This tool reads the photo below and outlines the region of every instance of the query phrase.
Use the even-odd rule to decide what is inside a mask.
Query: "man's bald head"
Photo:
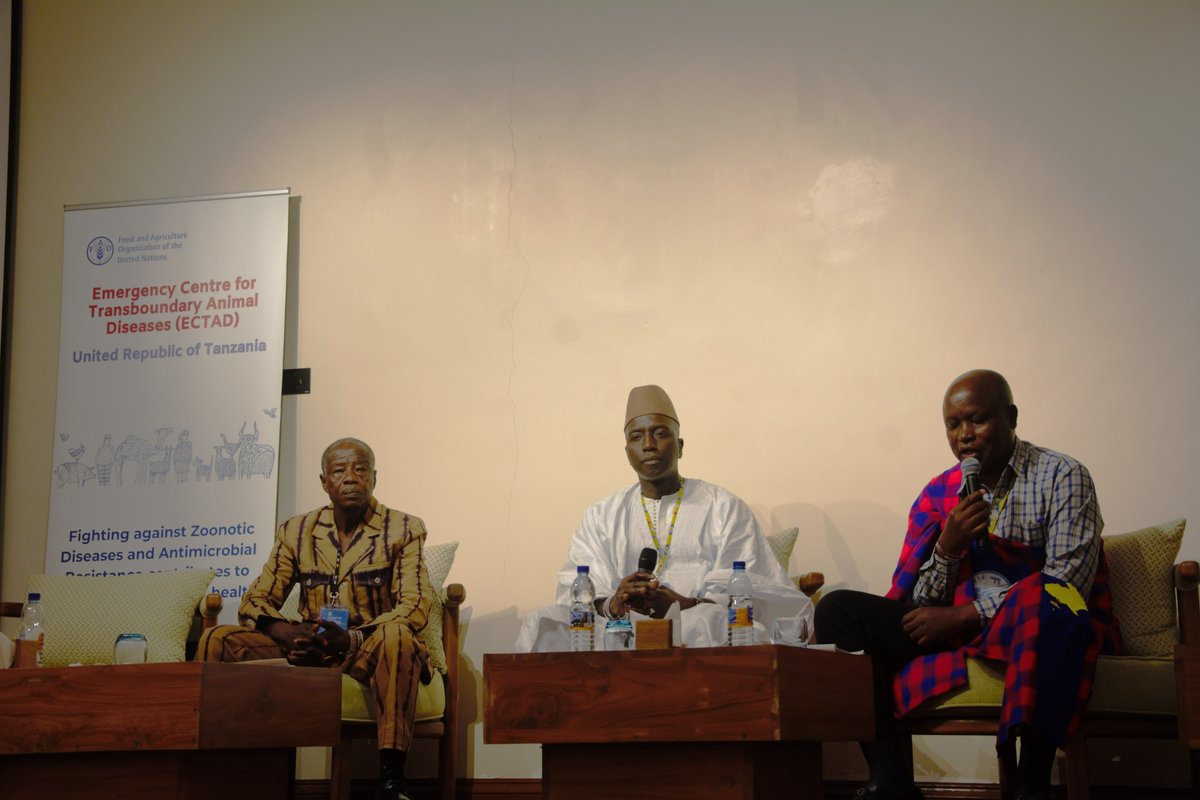
[[[333,452],[348,445],[359,448],[367,457],[370,463],[371,469],[375,470],[375,456],[371,447],[361,440],[351,437],[344,437],[335,441],[328,446],[323,453],[321,463],[321,474],[325,475],[327,471],[329,458]]]
[[[993,370],[973,370],[957,377],[946,390],[943,403],[943,415],[948,442],[956,458],[960,461],[968,457],[977,459],[981,465],[981,477],[985,485],[994,486],[1012,454],[1016,441],[1017,407],[1013,404],[1011,388],[1003,376]]]
[[[1004,406],[1013,405],[1013,398],[1011,389],[1006,379],[996,371],[984,369],[977,369],[966,372],[954,379],[946,391],[944,398],[947,398],[964,384],[969,383],[973,385],[977,391],[990,392],[995,399]]]

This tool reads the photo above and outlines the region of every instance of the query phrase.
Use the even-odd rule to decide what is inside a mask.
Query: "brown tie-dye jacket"
[[[404,620],[415,634],[427,626],[432,590],[424,560],[425,526],[420,518],[388,508],[373,497],[369,500],[373,513],[369,522],[360,525],[338,565],[338,540],[331,505],[288,519],[278,528],[271,553],[260,576],[243,596],[239,608],[239,618],[243,625],[255,626],[260,617],[283,618],[280,609],[295,583],[300,585],[299,612],[304,621],[318,621],[320,608],[327,603],[336,566],[340,600],[350,611],[350,627],[364,629],[368,634],[378,624]]]

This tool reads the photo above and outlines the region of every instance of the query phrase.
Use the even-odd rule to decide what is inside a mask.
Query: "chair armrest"
[[[458,712],[459,706],[460,607],[465,599],[465,587],[459,583],[452,583],[444,586],[443,611],[443,646],[448,667],[444,676],[446,693],[443,721],[446,731],[439,757],[439,762],[445,760],[452,765],[456,759],[457,743]]]
[[[442,625],[443,648],[445,653],[447,664],[447,676],[453,684],[457,679],[460,625],[459,610],[465,599],[465,587],[459,583],[452,583],[444,586]]]
[[[796,584],[798,589],[807,596],[811,598],[823,587],[825,580],[823,573],[819,572],[808,572],[795,579]]]
[[[445,586],[443,592],[442,636],[447,665],[447,676],[452,683],[457,680],[457,674],[459,651],[460,620],[459,616],[460,608],[465,599],[465,587],[459,583],[452,583]]]
[[[1197,589],[1200,584],[1200,565],[1195,561],[1184,561],[1175,565],[1174,572],[1179,630],[1179,640],[1181,644],[1193,646],[1200,644],[1200,602]]]
[[[1188,591],[1197,589],[1200,584],[1200,563],[1193,561],[1184,561],[1175,565],[1174,570],[1174,577],[1175,585],[1178,590]]]
[[[206,630],[215,627],[217,624],[218,617],[222,610],[223,606],[223,600],[220,594],[214,592],[207,594],[201,598],[198,607],[198,612],[201,618],[201,623],[202,629]]]

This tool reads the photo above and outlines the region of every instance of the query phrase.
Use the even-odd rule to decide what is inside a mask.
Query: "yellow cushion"
[[[1005,664],[1001,662],[987,661],[980,659],[967,659],[968,684],[964,687],[936,698],[921,707],[922,711],[974,708],[996,708],[1000,706],[1003,694]]]
[[[1174,715],[1177,707],[1173,659],[1141,656],[1101,656],[1098,661],[1092,697],[1088,707],[1088,715],[1128,713]],[[942,696],[920,707],[919,715],[950,716],[954,714],[971,714],[971,710],[992,711],[999,708],[1003,694],[1005,664],[1001,662],[967,659],[968,686]]]
[[[40,593],[46,624],[44,654],[46,667],[74,664],[112,664],[114,642],[120,633],[143,633],[147,640],[147,661],[152,662],[176,662],[184,660],[186,642],[196,610],[214,577],[212,570],[182,570],[106,577],[47,575],[31,575],[28,581],[28,591]]]
[[[1098,661],[1093,694],[1088,707],[1088,714],[1100,714],[1130,712],[1169,715],[1177,714],[1174,657],[1124,656],[1101,656]]]
[[[1173,569],[1185,527],[1185,519],[1179,519],[1126,534],[1103,537],[1104,549],[1110,570],[1114,609],[1120,625],[1124,655],[1171,656],[1177,639],[1176,605],[1173,580]]]
[[[347,721],[371,722],[375,720],[375,711],[370,689],[365,685],[346,675],[342,675],[342,720]],[[445,712],[446,700],[444,680],[436,674],[429,685],[421,684],[418,689],[415,722],[440,719]]]

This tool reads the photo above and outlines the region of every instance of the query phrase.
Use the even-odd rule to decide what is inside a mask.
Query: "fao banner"
[[[102,206],[70,207],[65,210],[61,331],[57,407],[46,560],[47,573],[99,576],[166,570],[212,568],[218,573],[212,588],[226,597],[223,621],[232,621],[240,596],[262,567],[270,548],[275,525],[289,192],[281,191]]]

